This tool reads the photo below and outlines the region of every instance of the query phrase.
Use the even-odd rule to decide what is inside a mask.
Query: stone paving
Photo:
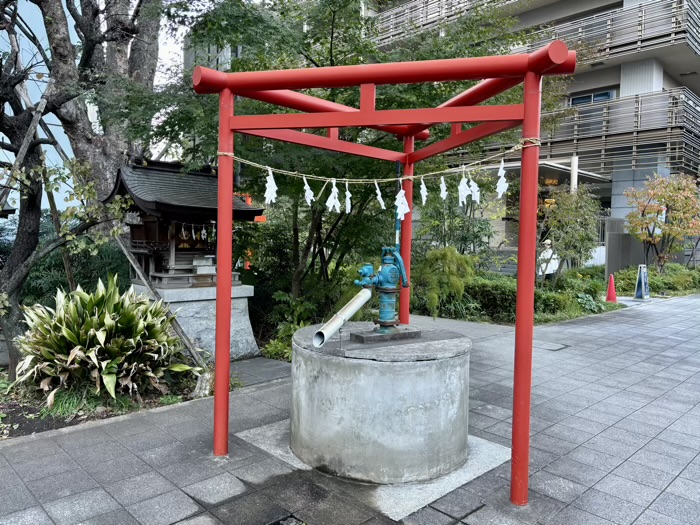
[[[505,463],[402,520],[403,525],[609,525],[659,525],[700,524],[700,296],[668,300],[536,329],[534,352],[530,505],[516,508],[508,503],[510,464]],[[237,525],[293,524],[324,525],[377,525],[394,523],[355,500],[351,486],[312,471],[299,471],[239,438],[234,434],[289,418],[289,364],[259,358],[234,364],[234,372],[246,386],[231,394],[231,449],[229,458],[220,459],[211,457],[213,400],[205,399],[0,443],[0,525],[144,524]],[[415,317],[415,324],[459,331],[472,338],[470,434],[509,446],[512,409],[513,329],[508,327]]]

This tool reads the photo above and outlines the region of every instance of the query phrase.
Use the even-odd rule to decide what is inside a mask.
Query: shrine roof
[[[131,162],[119,169],[113,190],[104,201],[109,202],[117,195],[129,195],[134,202],[136,208],[145,214],[170,220],[189,222],[196,220],[216,220],[218,191],[216,171],[210,167],[207,171],[184,170],[183,164],[148,160]],[[264,213],[264,209],[246,203],[244,197],[233,196],[233,212],[234,220],[251,221]]]

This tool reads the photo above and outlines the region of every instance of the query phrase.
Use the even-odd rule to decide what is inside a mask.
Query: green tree
[[[299,2],[275,0],[259,4],[232,1],[214,5],[188,21],[193,28],[192,39],[200,45],[233,46],[243,45],[242,57],[232,60],[231,72],[289,67],[310,67],[507,54],[514,45],[527,39],[527,33],[514,30],[517,21],[495,7],[485,6],[471,10],[468,15],[435,30],[420,33],[395,43],[390,49],[378,49],[372,39],[375,29],[372,19],[361,17],[361,0],[310,0]],[[289,196],[287,213],[291,218],[292,295],[296,297],[302,293],[303,284],[310,280],[327,281],[342,264],[364,254],[360,243],[377,250],[382,240],[391,241],[392,210],[378,210],[373,187],[357,187],[353,194],[353,211],[350,215],[329,213],[318,201],[309,209],[304,202],[301,181],[277,179],[280,193]],[[183,77],[175,80],[154,97],[138,98],[138,105],[151,104],[148,114],[167,108],[164,118],[152,127],[149,119],[133,129],[151,143],[163,141],[175,145],[184,144],[187,159],[195,163],[215,158],[217,98],[192,95],[189,71]],[[394,167],[377,161],[335,154],[287,144],[236,135],[237,154],[265,165],[326,176],[374,178],[393,175]],[[377,109],[436,106],[436,101],[446,100],[474,84],[470,81],[426,84],[383,86],[377,92]],[[341,131],[342,138],[396,150],[402,147],[393,136],[377,131],[346,128]],[[355,107],[359,104],[359,90],[355,88],[307,90],[311,94]],[[240,170],[240,181],[245,191],[259,196],[262,192],[263,172],[243,166]],[[545,108],[552,109],[562,91],[565,81],[547,79]],[[269,112],[270,108],[261,103],[242,98],[236,101],[237,114]],[[489,102],[500,104],[521,101],[522,90],[514,89]],[[433,127],[431,141],[441,140],[450,133],[450,125]],[[445,159],[435,159],[421,166],[424,170],[445,167]],[[471,150],[478,157],[484,145],[472,145]],[[496,140],[515,140],[515,131]],[[385,199],[389,202],[394,190],[387,187]],[[317,195],[322,186],[311,184]],[[230,23],[238,17],[245,23]],[[195,132],[197,141],[187,140]],[[385,223],[387,227],[377,228],[376,223]]]
[[[630,188],[624,192],[629,204],[633,209],[627,216],[630,233],[643,243],[646,263],[648,264],[650,252],[654,254],[659,273],[663,274],[665,265],[674,253],[683,249],[686,237],[700,236],[700,197],[695,179],[688,175],[677,174],[666,177],[656,174],[645,182],[643,188]]]
[[[561,260],[555,276],[555,281],[564,268],[563,262],[566,261],[570,267],[583,265],[591,256],[599,241],[598,226],[601,210],[600,202],[595,195],[591,194],[585,186],[580,186],[575,192],[571,193],[567,187],[561,187],[552,191],[542,210],[543,216],[540,222],[541,235],[539,240],[551,239],[553,252]]]

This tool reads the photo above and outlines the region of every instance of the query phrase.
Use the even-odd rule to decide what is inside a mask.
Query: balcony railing
[[[614,10],[554,26],[536,33],[529,44],[514,49],[513,53],[529,53],[541,47],[553,39],[561,39],[574,48],[584,45],[592,45],[597,52],[589,60],[596,60],[654,49],[687,41],[696,52],[700,53],[697,10],[700,6],[698,0],[661,0]]]
[[[700,0],[660,0],[623,8],[561,24],[536,33],[531,43],[513,50],[514,53],[525,53],[541,47],[553,38],[561,39],[574,48],[584,43],[595,46],[598,51],[597,59],[623,55],[675,44],[685,41],[700,55]],[[486,0],[419,0],[411,1],[377,15],[378,33],[377,41],[381,46],[403,37],[408,30],[416,31],[427,30],[465,15],[470,9],[485,4]],[[506,0],[503,4],[512,4],[514,0]]]
[[[636,169],[666,167],[671,171],[697,174],[700,163],[700,98],[687,88],[675,88],[666,91],[623,97],[609,101],[584,104],[571,108],[553,133],[542,132],[541,157],[554,160],[566,159],[573,155],[579,155],[579,168],[608,176],[615,169]],[[449,161],[454,164],[465,162],[468,156],[467,152],[455,152],[449,156]],[[498,144],[488,148],[499,149]]]
[[[518,0],[466,0],[413,0],[377,14],[376,19],[378,32],[377,43],[382,46],[405,37],[407,32],[418,32],[434,28],[441,24],[455,20],[472,9],[490,3],[498,3],[498,5],[509,5]]]

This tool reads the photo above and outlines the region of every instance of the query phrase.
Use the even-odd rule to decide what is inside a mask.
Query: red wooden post
[[[529,143],[522,151],[521,171],[520,216],[518,248],[518,264],[516,314],[514,392],[512,433],[511,502],[516,505],[527,505],[528,499],[529,446],[532,370],[532,352],[534,313],[534,291],[536,275],[536,261],[538,196],[539,146]],[[541,89],[541,75],[529,71],[524,78],[524,97],[525,111],[522,130],[523,138],[540,139]]]
[[[233,187],[234,159],[228,155],[218,155],[218,202],[217,275],[216,306],[215,363],[214,412],[214,456],[228,456],[230,356],[231,293],[232,287]],[[233,154],[234,150],[234,133],[229,126],[229,118],[234,113],[234,95],[227,87],[220,92],[219,106],[219,152]]]
[[[412,233],[413,188],[413,179],[405,179],[402,185],[410,210],[405,216],[401,226],[401,256],[404,262],[407,277],[410,283],[411,273]],[[410,322],[410,288],[402,288],[400,289],[399,302],[399,323],[408,325]],[[414,152],[415,140],[414,136],[404,137],[404,153],[407,155]],[[404,176],[412,176],[414,173],[414,163],[406,163],[404,167]]]

